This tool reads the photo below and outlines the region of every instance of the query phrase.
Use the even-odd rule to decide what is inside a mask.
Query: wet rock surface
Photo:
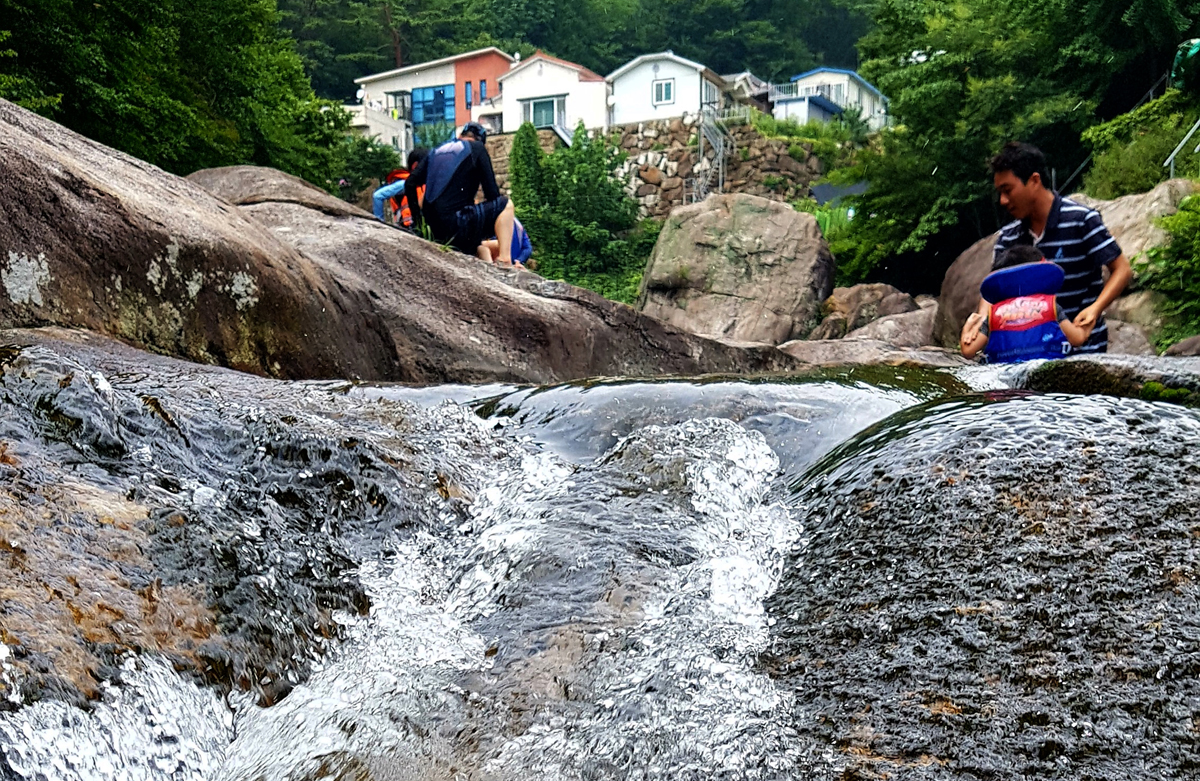
[[[363,556],[374,556],[390,531],[429,523],[441,502],[433,486],[470,483],[445,455],[459,443],[431,446],[426,435],[411,431],[413,409],[385,401],[351,415],[341,394],[326,386],[290,385],[152,356],[82,331],[0,331],[0,451],[5,480],[0,492],[0,568],[7,572],[0,609],[0,638],[10,649],[16,689],[0,678],[0,699],[11,704],[57,698],[78,702],[95,697],[104,683],[119,680],[122,659],[130,652],[153,652],[220,688],[248,690],[265,702],[276,701],[307,676],[314,661],[343,633],[341,616],[361,615],[370,604],[356,573]],[[467,449],[484,446],[459,438]]]
[[[1012,387],[1050,393],[1094,394],[1170,402],[1200,408],[1200,358],[1190,357],[1153,358],[1137,356],[1104,355],[1100,356],[1078,356],[1062,360],[1013,366],[1007,373],[1006,380]]]
[[[1195,508],[1200,505],[1200,417],[1180,407],[1124,398],[1001,395],[935,402],[903,412],[853,438],[796,482],[795,506],[806,531],[769,606],[778,634],[765,666],[796,695],[794,727],[813,755],[808,779],[1186,778],[1200,769],[1200,611],[1200,549]]]

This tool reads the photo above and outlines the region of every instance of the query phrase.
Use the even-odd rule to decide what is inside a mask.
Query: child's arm
[[[1093,329],[1093,326],[1083,327],[1076,325],[1068,319],[1062,318],[1059,322],[1060,327],[1063,331],[1069,343],[1074,347],[1079,347],[1086,343]]]
[[[965,358],[973,358],[986,346],[989,337],[980,330],[990,315],[990,305],[985,301],[981,301],[979,311],[971,314],[963,327],[960,342],[960,348]]]

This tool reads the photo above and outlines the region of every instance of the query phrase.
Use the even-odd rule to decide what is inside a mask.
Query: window
[[[415,125],[433,124],[448,122],[453,124],[455,120],[455,86],[451,84],[438,87],[417,88],[412,91],[412,120]]]
[[[720,108],[720,91],[716,84],[706,80],[702,80],[702,104],[707,107],[716,108]]]
[[[412,95],[408,92],[397,92],[387,93],[387,106],[391,113],[394,119],[407,121],[412,119]]]
[[[674,103],[674,79],[667,79],[653,81],[653,104],[656,105]]]
[[[467,109],[471,108],[473,104],[473,95],[472,90],[473,86],[472,82],[468,81],[465,84],[465,104]]]
[[[537,128],[566,127],[565,106],[566,96],[558,96],[527,101],[522,101],[522,121],[531,123]]]
[[[480,80],[479,85],[479,99],[481,103],[485,102],[487,99],[487,80]]]

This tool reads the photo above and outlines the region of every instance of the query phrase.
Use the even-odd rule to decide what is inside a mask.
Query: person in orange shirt
[[[406,181],[429,153],[426,149],[418,147],[408,154],[407,169],[397,169],[388,175],[386,184],[375,191],[373,195],[373,208],[375,217],[381,221],[385,221],[385,206],[390,202],[394,223],[402,227],[412,229],[413,219],[405,191]],[[418,198],[422,194],[424,187],[417,188]]]

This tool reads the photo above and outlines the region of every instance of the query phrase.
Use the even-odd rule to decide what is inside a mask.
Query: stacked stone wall
[[[627,125],[612,129],[610,138],[628,156],[617,173],[628,193],[638,201],[644,215],[664,219],[674,208],[691,201],[695,180],[713,166],[713,150],[707,144],[703,157],[699,153],[697,117],[686,117]],[[822,164],[808,146],[763,137],[753,126],[746,124],[729,127],[735,148],[727,156],[724,192],[751,194],[782,202],[790,202],[810,195],[810,185],[822,175]],[[499,186],[503,192],[509,192],[509,156],[515,134],[498,134],[490,137],[487,142]],[[550,154],[563,143],[552,131],[539,131],[539,141],[543,150]],[[715,176],[708,191],[718,192]]]
[[[628,157],[618,173],[630,195],[638,200],[645,215],[662,218],[692,198],[694,180],[713,166],[713,150],[706,144],[704,156],[699,155],[698,117],[686,117],[622,126],[613,131],[614,140]],[[724,192],[751,194],[782,202],[788,202],[809,196],[811,183],[822,175],[821,163],[808,147],[791,144],[787,141],[765,138],[749,124],[730,126],[729,132],[734,142],[734,149],[727,155]],[[718,191],[715,177],[709,191]]]

